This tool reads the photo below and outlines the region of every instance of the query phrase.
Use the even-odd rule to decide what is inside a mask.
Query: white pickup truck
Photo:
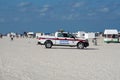
[[[38,38],[39,40],[38,39],[38,44],[45,45],[46,48],[51,48],[53,46],[69,46],[73,47],[77,46],[78,49],[84,49],[84,48],[89,46],[89,44],[88,40],[77,38],[71,34],[67,32],[56,32],[54,36],[42,36]]]

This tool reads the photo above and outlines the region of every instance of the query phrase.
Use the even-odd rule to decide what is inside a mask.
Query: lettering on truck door
[[[68,42],[69,40],[69,45],[75,45],[75,39],[73,38],[67,38]]]
[[[64,33],[58,33],[58,38],[56,40],[56,44],[59,45],[69,45],[69,42],[65,36]]]

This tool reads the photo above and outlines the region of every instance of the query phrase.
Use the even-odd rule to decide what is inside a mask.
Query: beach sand
[[[103,39],[99,38],[98,39],[98,45],[96,46],[91,43],[91,40],[90,42],[90,46],[87,48],[82,50],[75,47],[68,47],[58,46],[54,46],[50,49],[46,49],[44,46],[38,45],[37,44],[37,39],[23,38],[16,38],[12,41],[11,42],[10,38],[5,37],[2,39],[0,39],[0,80],[120,80],[120,43],[113,43],[107,44],[103,42]]]

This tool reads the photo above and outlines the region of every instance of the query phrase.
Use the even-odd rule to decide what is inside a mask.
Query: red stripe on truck
[[[74,39],[62,38],[41,38],[43,37],[39,38],[39,40],[43,39],[54,40],[62,40],[75,41],[81,41],[85,42],[85,40]]]

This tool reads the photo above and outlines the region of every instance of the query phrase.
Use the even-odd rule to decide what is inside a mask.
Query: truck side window
[[[69,34],[69,38],[76,38],[71,34]]]
[[[63,33],[63,37],[70,37],[65,33]]]
[[[74,38],[74,36],[70,34],[64,33],[58,33],[58,37],[65,37],[70,38]]]
[[[62,33],[58,33],[58,37],[63,37],[63,34]]]

